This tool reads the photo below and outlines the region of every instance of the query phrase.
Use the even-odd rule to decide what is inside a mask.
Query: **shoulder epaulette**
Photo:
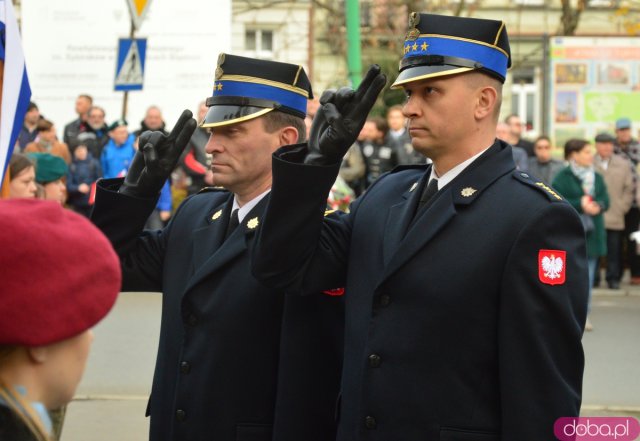
[[[536,189],[547,196],[551,201],[562,201],[564,200],[562,196],[550,186],[538,179],[532,176],[527,173],[516,170],[513,175],[516,180],[520,182]]]
[[[210,192],[226,192],[227,190],[222,187],[204,187],[195,194],[198,194]]]

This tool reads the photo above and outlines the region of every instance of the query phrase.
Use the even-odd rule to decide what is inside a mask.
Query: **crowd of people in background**
[[[631,134],[631,120],[622,117],[615,123],[615,134],[599,133],[592,142],[588,140],[572,139],[564,144],[564,161],[552,157],[554,148],[550,136],[542,135],[531,141],[523,138],[524,125],[518,115],[511,114],[496,126],[497,137],[512,145],[514,161],[518,170],[532,175],[550,185],[571,202],[584,219],[592,271],[592,286],[600,283],[599,267],[605,268],[605,280],[610,289],[619,289],[625,263],[631,271],[630,284],[640,284],[640,257],[637,252],[637,245],[629,236],[638,229],[640,221],[640,192],[637,166],[640,161],[640,144]],[[137,139],[146,129],[168,133],[161,109],[153,104],[148,108],[138,128],[133,131],[125,119],[116,119],[108,126],[104,108],[94,104],[91,96],[83,94],[77,97],[75,104],[77,118],[64,126],[62,141],[58,140],[55,123],[41,114],[37,104],[30,102],[9,168],[11,178],[10,197],[37,197],[56,200],[88,218],[92,206],[96,180],[124,176],[138,148]],[[329,198],[329,204],[334,208],[346,210],[350,203],[382,175],[401,165],[423,164],[429,160],[413,150],[401,104],[387,109],[386,117],[372,116],[368,118],[357,139],[344,157],[339,176]],[[158,229],[166,225],[177,205],[186,197],[196,193],[208,185],[207,172],[211,159],[204,149],[210,135],[206,129],[197,128],[176,169],[163,188],[157,207],[147,223],[148,228]],[[311,100],[308,107],[307,128],[318,106],[317,100]],[[198,108],[198,122],[203,119],[208,109],[203,101]]]
[[[95,193],[95,183],[98,179],[121,177],[125,175],[138,148],[137,141],[141,133],[148,130],[167,132],[161,109],[153,104],[148,108],[138,128],[133,131],[127,121],[120,118],[107,125],[106,113],[103,107],[95,105],[90,95],[82,94],[76,98],[75,111],[78,117],[64,126],[62,140],[58,136],[55,123],[43,115],[36,103],[30,102],[9,166],[10,183],[9,198],[32,197],[55,200],[86,217],[90,214]],[[206,130],[197,129],[171,180],[164,186],[156,209],[146,225],[154,229],[162,228],[169,220],[174,207],[187,196],[195,193],[206,185],[206,174],[210,160],[204,150],[209,135]],[[199,117],[201,120],[207,108],[203,101],[199,106]]]
[[[640,144],[631,135],[631,121],[627,118],[619,118],[615,124],[615,135],[605,132],[597,134],[592,142],[585,139],[568,139],[564,145],[564,162],[552,157],[553,147],[549,136],[541,135],[533,142],[522,139],[523,124],[517,115],[511,115],[497,125],[497,137],[513,145],[514,162],[519,170],[532,175],[548,184],[572,204],[581,216],[586,234],[591,286],[600,286],[600,268],[604,268],[605,279],[608,289],[619,289],[625,265],[630,269],[630,284],[640,286],[640,260],[637,243],[631,239],[631,234],[639,229],[640,213],[638,206],[640,199],[640,189],[638,185],[638,164],[640,160]],[[594,328],[589,319],[585,328],[588,332]]]

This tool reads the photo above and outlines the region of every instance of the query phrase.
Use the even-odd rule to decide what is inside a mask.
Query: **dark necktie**
[[[429,200],[438,192],[438,180],[434,178],[430,180],[430,181],[423,191],[420,198],[417,209],[418,211],[428,204]]]
[[[239,224],[238,209],[234,209],[229,220],[225,236],[225,240],[228,238]]]

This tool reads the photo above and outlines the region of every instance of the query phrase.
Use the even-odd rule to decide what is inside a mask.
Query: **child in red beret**
[[[59,203],[30,199],[0,200],[0,310],[3,316],[0,322],[0,440],[52,440],[52,425],[47,411],[62,407],[71,400],[83,373],[93,335],[90,328],[105,316],[113,305],[121,286],[121,277],[119,261],[108,240],[85,218],[61,207]],[[50,271],[52,261],[56,263],[56,271]]]

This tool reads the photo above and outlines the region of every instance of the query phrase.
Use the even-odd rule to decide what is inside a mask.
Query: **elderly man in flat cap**
[[[581,342],[587,307],[587,266],[583,228],[574,209],[548,185],[515,168],[510,146],[495,137],[505,75],[511,60],[507,32],[502,21],[412,13],[398,77],[391,87],[404,89],[407,99],[403,109],[414,148],[432,160],[434,164],[400,167],[381,177],[351,207],[350,214],[325,214],[322,202],[337,174],[342,156],[356,138],[370,103],[383,87],[384,77],[373,66],[356,92],[348,88],[324,92],[307,143],[282,148],[274,155],[274,183],[268,209],[257,238],[253,264],[254,274],[272,286],[303,292],[345,285],[346,329],[338,440],[554,441],[554,422],[560,417],[579,415],[584,360]]]
[[[149,406],[151,440],[284,441],[327,441],[335,438],[335,406],[337,401],[342,353],[343,299],[318,292],[308,297],[286,296],[284,290],[267,288],[251,275],[248,249],[253,245],[256,230],[261,223],[271,184],[271,154],[281,146],[305,140],[305,119],[307,100],[312,97],[311,85],[302,66],[222,54],[219,58],[211,97],[207,99],[208,111],[200,126],[211,133],[205,150],[213,156],[211,170],[216,188],[208,188],[184,201],[166,228],[158,231],[141,231],[156,203],[160,189],[171,173],[197,124],[187,110],[168,136],[156,131],[141,134],[140,148],[125,178],[99,181],[92,219],[110,237],[122,261],[124,290],[162,291],[164,297],[158,354]],[[274,255],[283,251],[272,249]]]
[[[73,397],[84,370],[93,336],[91,328],[109,312],[115,301],[120,288],[121,276],[118,259],[111,245],[101,232],[85,218],[61,207],[60,203],[31,199],[14,199],[0,202],[0,265],[3,274],[0,286],[0,425],[0,441],[46,441],[58,439],[61,426],[60,411]]]

